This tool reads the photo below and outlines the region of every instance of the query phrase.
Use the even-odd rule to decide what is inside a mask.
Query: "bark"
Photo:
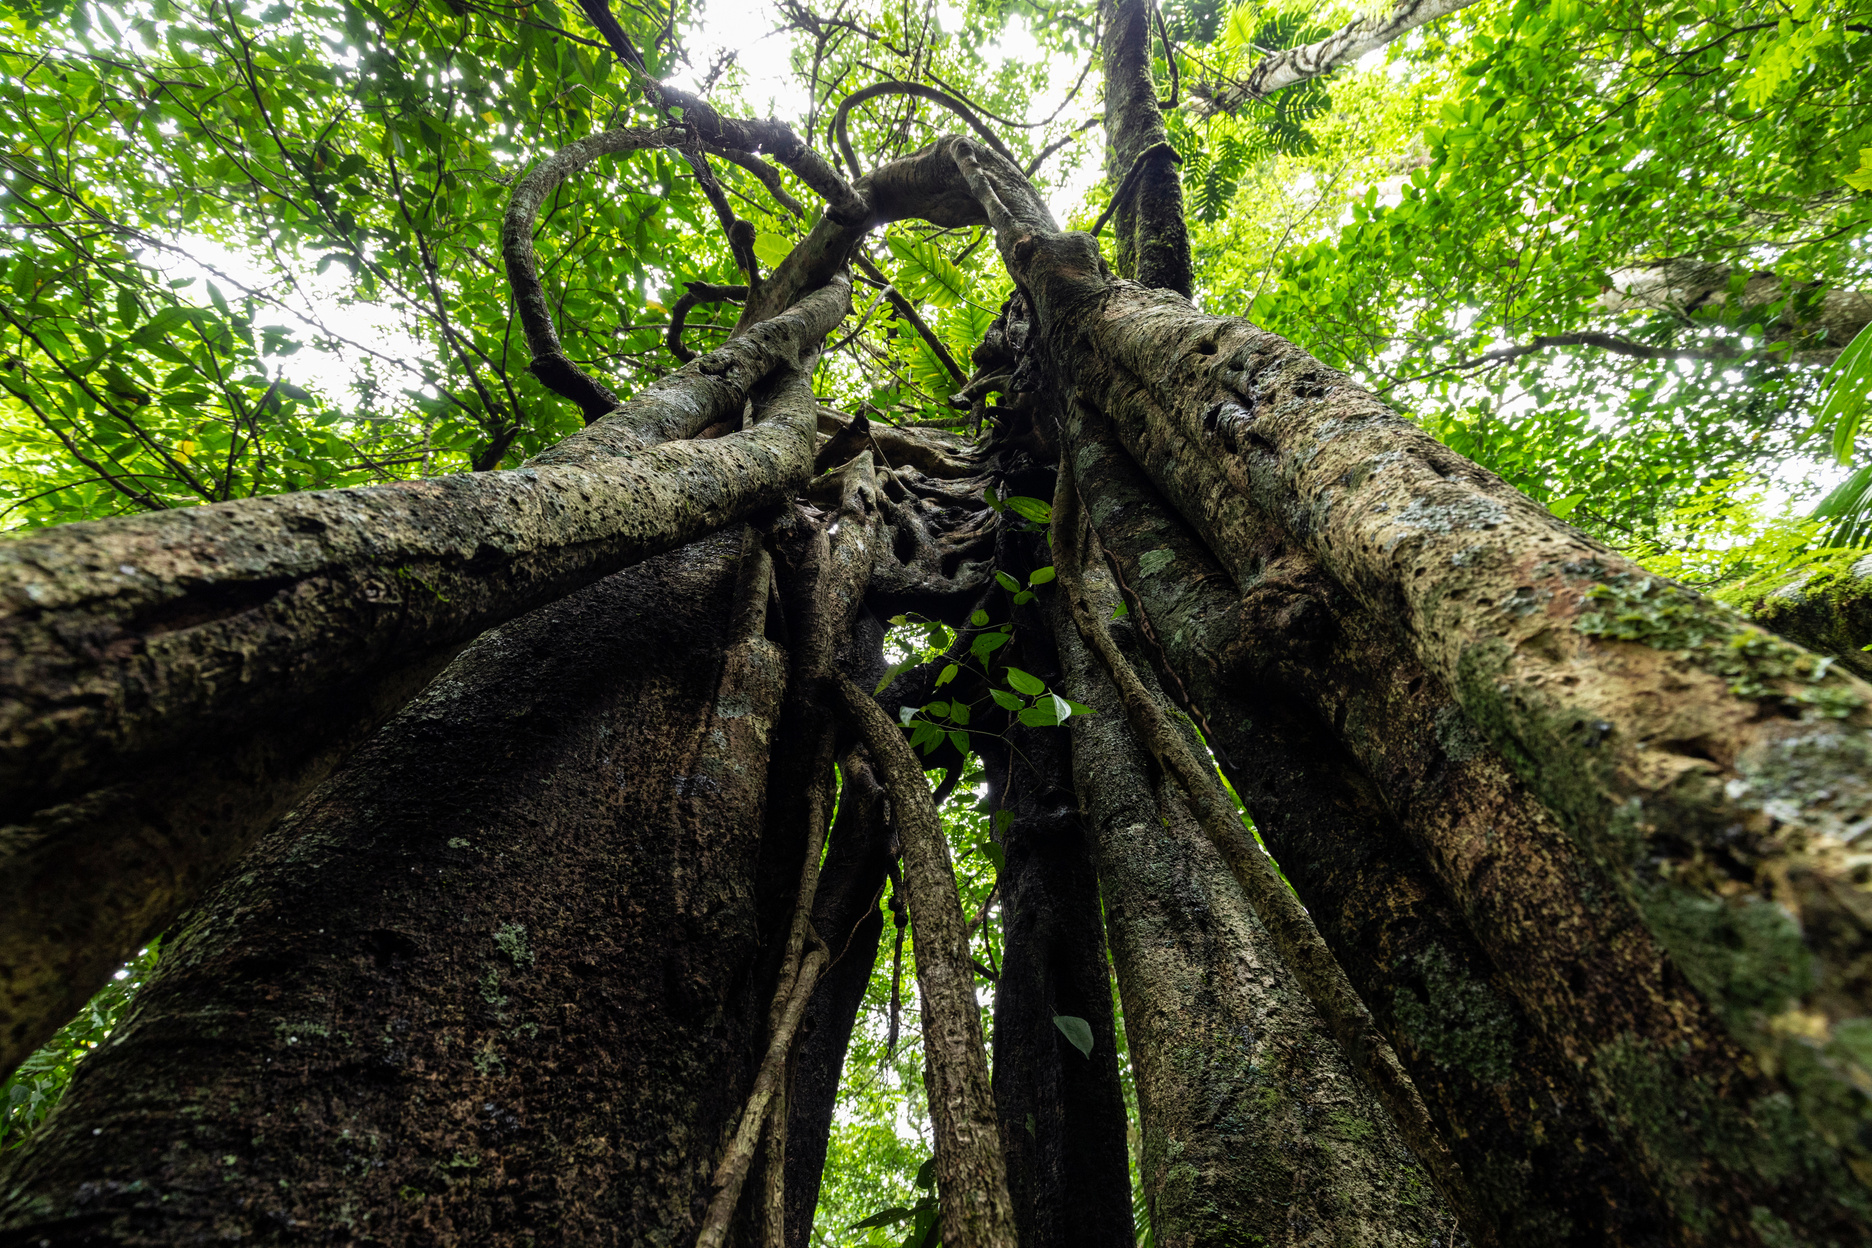
[[[1176,792],[1126,730],[1123,703],[1067,618],[1057,631],[1069,688],[1096,710],[1072,721],[1074,774],[1093,829],[1144,1132],[1142,1175],[1155,1243],[1170,1248],[1233,1242],[1384,1245],[1423,1244],[1448,1235],[1453,1220],[1384,1111],[1348,1068],[1329,1032],[1291,976],[1229,871]],[[1118,598],[1098,569],[1087,571],[1095,607],[1108,615]]]
[[[1745,613],[1755,624],[1821,655],[1831,656],[1859,677],[1872,680],[1872,656],[1865,648],[1872,643],[1872,562],[1862,550],[1839,553],[1788,574],[1776,574],[1719,591],[1719,597]]]
[[[1219,111],[1233,112],[1253,100],[1263,99],[1277,90],[1329,73],[1427,23],[1469,6],[1475,0],[1399,0],[1384,14],[1360,16],[1323,39],[1296,48],[1270,53],[1257,62],[1246,78],[1191,85],[1196,98],[1193,110],[1200,116]]]
[[[904,882],[917,939],[916,968],[924,1030],[931,1117],[936,1139],[936,1176],[941,1212],[941,1241],[946,1248],[1012,1248],[1017,1242],[970,964],[951,860],[917,760],[898,728],[870,696],[842,676],[836,683],[842,712],[870,752],[891,799],[904,849]]]
[[[1841,1163],[1858,1157],[1865,1104],[1853,1081],[1866,1077],[1851,1047],[1863,1012],[1864,888],[1847,860],[1850,831],[1866,806],[1864,685],[1821,670],[1812,658],[1609,553],[1427,437],[1297,349],[1238,321],[1201,316],[1180,299],[1104,279],[1088,249],[1071,235],[1039,236],[1010,213],[997,223],[1004,255],[1035,295],[1044,342],[1065,389],[1106,403],[1123,442],[1245,588],[1259,575],[1258,526],[1271,526],[1394,634],[1562,827],[1580,854],[1632,899],[1671,960],[1659,977],[1686,976],[1747,1054],[1732,1064],[1718,1050],[1708,1088],[1741,1094],[1739,1106],[1716,1095],[1678,1102],[1679,1054],[1644,1037],[1597,1053],[1604,1077],[1626,1087],[1622,1131],[1657,1156],[1672,1184],[1698,1173],[1712,1155],[1750,1173],[1764,1212],[1758,1218],[1738,1191],[1675,1191],[1684,1225],[1748,1237],[1789,1225],[1859,1236],[1866,1196]],[[988,183],[978,155],[963,151],[963,175]],[[1781,1080],[1751,1096],[1756,1066]],[[1195,449],[1194,456],[1159,453],[1168,439]],[[1687,1117],[1663,1106],[1696,1104]]]
[[[738,410],[765,374],[808,357],[850,304],[841,285],[695,364],[688,383],[663,385],[516,471],[274,497],[65,526],[9,543],[0,553],[0,788],[6,795],[0,856],[0,1071],[8,1071],[70,1015],[127,952],[156,933],[295,799],[469,639],[487,627],[789,496],[809,478],[816,413],[804,372],[762,394],[762,423],[721,439],[646,445],[679,430],[686,439],[725,404]],[[95,861],[124,862],[130,870],[84,872]]]
[[[1261,846],[1253,840],[1200,744],[1167,716],[1119,650],[1088,601],[1081,570],[1085,556],[1083,517],[1070,470],[1063,467],[1054,506],[1052,536],[1059,553],[1059,582],[1074,624],[1117,688],[1133,734],[1175,785],[1189,811],[1233,875],[1291,971],[1359,1077],[1384,1106],[1454,1214],[1472,1224],[1478,1221],[1465,1180],[1430,1118],[1418,1092],[1306,912]]]
[[[973,714],[985,716],[990,727],[1007,718],[1002,738],[978,730],[971,737],[985,769],[990,807],[1012,818],[996,836],[1005,855],[997,883],[1003,935],[1003,957],[995,990],[994,1085],[1020,1242],[1027,1248],[1131,1248],[1135,1241],[1126,1150],[1126,1116],[1119,1076],[1110,982],[1091,845],[1074,793],[1069,734],[1056,727],[1028,727],[997,713],[983,690]],[[1014,608],[999,590],[994,615],[1014,620],[1014,641],[994,657],[1061,688],[1060,660],[1053,642],[1053,594]],[[1002,529],[998,567],[1024,586],[1035,569],[1053,562],[1042,535]],[[1001,494],[1047,497],[1052,472],[1031,472],[1002,480]],[[1093,1035],[1091,1054],[1081,1054],[1053,1021],[1057,1015],[1084,1019]]]
[[[890,859],[884,793],[856,749],[840,760],[843,785],[812,922],[832,950],[832,961],[809,1005],[791,1067],[786,1175],[786,1241],[790,1248],[805,1248],[811,1242],[814,1217],[841,1075],[852,1029],[862,1004],[884,926],[879,904]]]
[[[1142,0],[1108,0],[1103,4],[1107,178],[1120,202],[1115,202],[1114,231],[1118,272],[1145,285],[1172,290],[1187,297],[1194,287],[1177,158],[1162,119],[1151,74],[1153,35],[1150,5]]]
[[[1740,273],[1732,266],[1680,257],[1615,271],[1608,276],[1612,286],[1596,302],[1604,311],[1661,313],[1684,320],[1743,315],[1772,304],[1783,305],[1773,320],[1774,327],[1814,349],[1800,358],[1829,358],[1845,347],[1872,318],[1872,294],[1791,280],[1767,269]],[[1741,290],[1732,293],[1730,286],[1740,276]]]
[[[1513,898],[1498,922],[1482,912],[1477,936],[1360,763],[1290,688],[1243,676],[1298,650],[1311,661],[1303,671],[1351,673],[1401,661],[1404,655],[1351,647],[1321,659],[1333,602],[1311,602],[1302,591],[1320,585],[1293,557],[1271,557],[1248,602],[1115,443],[1108,427],[1081,409],[1066,424],[1065,437],[1094,529],[1121,576],[1139,620],[1147,620],[1172,685],[1194,709],[1218,761],[1255,818],[1256,827],[1409,1071],[1466,1175],[1482,1225],[1470,1229],[1475,1239],[1513,1244],[1655,1243],[1670,1219],[1661,1196],[1629,1173],[1631,1162],[1593,1112],[1591,1083],[1536,1024],[1484,949],[1537,937],[1565,984],[1590,974],[1604,984],[1624,984],[1627,967],[1608,949],[1546,943],[1578,924],[1518,922],[1528,903]],[[1463,730],[1447,713],[1403,725],[1369,722],[1387,707],[1368,697],[1313,690],[1342,704],[1361,741],[1427,743],[1430,757],[1418,771],[1394,765],[1381,774],[1415,798],[1409,810],[1435,816],[1476,804],[1474,784],[1490,780],[1451,760],[1436,744]],[[1451,839],[1496,844],[1512,813],[1487,802],[1482,823],[1458,819]],[[1604,1002],[1574,1001],[1554,1014],[1562,1033]],[[1410,668],[1401,673],[1398,703],[1422,706],[1422,684]],[[1628,1010],[1612,1014],[1611,1035],[1628,1028]]]
[[[757,1059],[768,995],[756,974],[755,877],[767,752],[785,678],[784,656],[762,636],[729,636],[742,535],[733,531],[601,582],[485,636],[260,845],[191,917],[110,1044],[86,1060],[62,1106],[0,1174],[0,1243],[174,1243],[235,1237],[286,1243],[532,1244],[547,1226],[562,1243],[669,1243],[694,1233],[714,1156],[737,1117]]]

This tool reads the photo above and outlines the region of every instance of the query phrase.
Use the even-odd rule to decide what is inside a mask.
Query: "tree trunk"
[[[1068,688],[1096,711],[1071,720],[1075,777],[1096,837],[1098,862],[1145,1135],[1141,1173],[1156,1245],[1187,1248],[1226,1243],[1421,1245],[1449,1236],[1455,1222],[1378,1103],[1349,1069],[1309,1001],[1294,983],[1227,866],[1199,829],[1174,786],[1130,736],[1119,697],[1078,636],[1062,605],[1058,633]],[[1095,608],[1108,615],[1118,600],[1107,579],[1088,570]]]
[[[0,821],[0,1074],[10,1070],[75,1011],[124,957],[166,925],[270,823],[476,633],[649,556],[678,547],[756,509],[789,499],[809,480],[817,412],[807,381],[818,340],[849,309],[848,288],[836,283],[515,471],[265,498],[64,526],[0,546]],[[753,389],[779,370],[760,395],[761,423],[719,439],[693,438],[724,407],[737,416]],[[685,441],[647,447],[687,419]]]
[[[0,1175],[4,1243],[175,1243],[233,1235],[277,1242],[535,1243],[672,1243],[692,1234],[725,1131],[732,1128],[760,1051],[768,991],[757,976],[756,879],[768,746],[785,681],[784,655],[758,632],[768,591],[737,529],[599,583],[483,637],[260,845],[191,917],[110,1045],[85,1062],[63,1105]],[[752,620],[757,632],[731,636],[733,620]],[[760,609],[737,613],[738,593]]]
[[[1112,191],[1117,272],[1150,287],[1168,289],[1189,297],[1194,284],[1176,153],[1169,142],[1151,73],[1154,33],[1152,25],[1153,6],[1137,0],[1105,0],[1100,9],[1104,27],[1105,123],[1108,145],[1106,175]]]
[[[1026,232],[1011,216],[998,224],[1011,265],[1036,294],[1040,332],[1066,400],[1108,412],[1121,441],[1249,595],[1283,551],[1314,562],[1340,598],[1298,597],[1329,619],[1352,603],[1401,644],[1429,683],[1385,694],[1417,712],[1451,704],[1508,763],[1469,782],[1481,807],[1509,801],[1517,780],[1544,810],[1528,816],[1530,838],[1547,818],[1592,868],[1495,852],[1486,836],[1450,848],[1443,867],[1492,891],[1477,907],[1518,932],[1517,947],[1532,957],[1551,936],[1524,903],[1552,900],[1564,911],[1610,905],[1591,880],[1604,869],[1672,957],[1666,965],[1629,943],[1620,969],[1652,967],[1634,1004],[1629,984],[1609,975],[1605,991],[1657,1025],[1606,1037],[1584,1051],[1617,1132],[1645,1155],[1685,1237],[1859,1234],[1869,1202],[1844,1162],[1859,1162],[1868,1107],[1853,1081],[1867,1078],[1853,1047],[1866,997],[1856,969],[1868,944],[1846,846],[1866,801],[1866,689],[1603,550],[1428,438],[1292,346],[1239,322],[1200,315],[1179,298],[1108,281],[1074,236]],[[1323,686],[1343,677],[1385,683],[1401,670],[1364,652],[1345,670],[1318,665]],[[1315,712],[1355,747],[1365,732],[1343,700],[1318,699]],[[1723,1025],[1708,1028],[1670,1014],[1687,978]],[[1612,916],[1581,931],[1576,951],[1619,940],[1633,926]],[[1564,980],[1522,985],[1524,1000],[1558,992]],[[1539,863],[1539,886],[1517,890],[1514,875]],[[1577,975],[1580,961],[1556,957],[1552,969]]]
[[[1478,1240],[1508,1244],[1654,1243],[1668,1219],[1655,1192],[1626,1175],[1626,1161],[1590,1108],[1591,1086],[1574,1064],[1540,1033],[1370,779],[1310,708],[1315,704],[1256,674],[1288,668],[1351,675],[1399,656],[1327,647],[1345,623],[1303,592],[1324,587],[1315,570],[1267,545],[1263,575],[1247,600],[1118,447],[1105,423],[1082,408],[1066,420],[1065,437],[1094,529],[1155,644],[1148,647],[1198,716],[1219,763],[1254,816],[1257,828],[1417,1084],[1464,1171],[1487,1228],[1470,1228]],[[1348,702],[1348,718],[1373,740],[1434,743],[1451,728],[1411,724],[1411,735],[1368,726],[1368,700]],[[1415,810],[1461,808],[1465,796],[1445,786]],[[1417,697],[1406,690],[1393,701],[1408,705]],[[1430,774],[1451,764],[1439,753]]]
[[[1865,648],[1872,643],[1872,561],[1861,550],[1838,554],[1789,576],[1778,575],[1722,592],[1722,598],[1741,608],[1754,623],[1819,654],[1831,656],[1859,677],[1872,680],[1872,654]]]
[[[838,811],[814,909],[813,926],[830,947],[832,959],[811,1002],[792,1061],[789,1088],[786,1169],[786,1242],[789,1248],[808,1248],[848,1043],[872,973],[883,928],[880,902],[890,859],[889,831],[885,818],[885,794],[855,749],[840,762],[843,779]]]
[[[1134,1244],[1124,1102],[1118,1069],[1110,978],[1099,914],[1099,889],[1091,845],[1074,796],[1070,737],[1058,727],[1029,727],[1009,717],[1002,738],[977,732],[973,738],[986,772],[989,806],[1009,816],[997,836],[1005,854],[997,885],[1005,950],[995,991],[994,1086],[1021,1244],[1026,1248],[1130,1248]],[[1062,684],[1052,625],[1052,596],[1014,607],[1005,591],[997,591],[995,615],[1014,620],[1014,642],[995,656],[1057,688]],[[1042,535],[1002,530],[996,566],[1024,586],[1033,570],[1053,562]],[[1002,494],[1049,497],[1050,471],[1002,479]],[[1090,1053],[1080,1053],[1053,1020],[1060,1015],[1085,1020],[1093,1040]]]

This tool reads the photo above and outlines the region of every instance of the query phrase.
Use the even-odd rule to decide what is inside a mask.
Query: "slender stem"
[[[916,934],[916,964],[928,1066],[931,1117],[935,1130],[937,1174],[944,1248],[1015,1248],[1017,1240],[974,983],[974,974],[952,862],[923,773],[900,728],[864,690],[842,675],[833,678],[840,710],[865,743],[889,794],[903,846],[906,890]]]

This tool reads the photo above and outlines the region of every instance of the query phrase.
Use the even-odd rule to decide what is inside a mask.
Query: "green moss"
[[[1438,946],[1412,958],[1411,967],[1423,980],[1425,995],[1421,997],[1406,987],[1395,992],[1394,1010],[1398,1023],[1409,1039],[1445,1069],[1460,1068],[1487,1082],[1498,1083],[1508,1079],[1513,1055],[1514,1027],[1511,1013],[1488,986],[1463,975]]]
[[[1684,974],[1734,1029],[1752,1027],[1758,1014],[1778,1014],[1803,998],[1815,985],[1814,961],[1796,921],[1778,905],[1750,897],[1737,904],[1691,892],[1668,883],[1637,884],[1633,893],[1649,924]]]
[[[1627,1035],[1601,1049],[1591,1065],[1605,1112],[1618,1131],[1646,1157],[1659,1189],[1681,1222],[1694,1232],[1724,1242],[1741,1229],[1722,1226],[1723,1214],[1705,1203],[1700,1191],[1725,1190],[1725,1183],[1764,1194],[1783,1185],[1807,1191],[1803,1205],[1783,1207],[1780,1216],[1795,1219],[1797,1225],[1780,1222],[1793,1244],[1822,1244],[1830,1241],[1809,1235],[1797,1223],[1807,1219],[1823,1228],[1842,1214],[1863,1220],[1872,1209],[1867,1193],[1783,1092],[1762,1096],[1742,1105],[1724,1100],[1698,1080],[1684,1076],[1685,1051],[1666,1051],[1643,1037]]]
[[[1639,643],[1656,649],[1680,652],[1689,662],[1725,680],[1732,695],[1753,700],[1795,703],[1822,717],[1844,718],[1864,704],[1857,694],[1836,685],[1823,686],[1832,664],[1745,622],[1724,607],[1690,591],[1657,578],[1619,573],[1587,590],[1585,598],[1598,609],[1581,612],[1573,627],[1583,634]]]
[[[1362,1142],[1372,1138],[1375,1132],[1369,1121],[1344,1109],[1333,1110],[1328,1116],[1327,1123],[1332,1133],[1343,1139]]]
[[[1872,566],[1863,571],[1858,566],[1868,560],[1868,552],[1862,549],[1835,551],[1812,560],[1782,567],[1718,589],[1712,596],[1730,607],[1756,616],[1755,604],[1761,603],[1768,612],[1776,610],[1776,599],[1825,597],[1836,601],[1844,598],[1872,596]]]
[[[527,930],[524,925],[511,923],[502,926],[494,932],[493,937],[498,948],[509,957],[515,966],[530,965],[535,961],[535,953],[529,949],[527,942]]]

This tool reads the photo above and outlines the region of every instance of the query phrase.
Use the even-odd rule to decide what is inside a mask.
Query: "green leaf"
[[[1038,586],[1054,581],[1056,574],[1056,567],[1048,566],[1037,569],[1029,575],[1029,586]]]
[[[1023,605],[1034,600],[1036,596],[1032,590],[1022,590],[1015,594],[1012,601],[1015,606]]]
[[[1856,438],[1872,389],[1872,323],[1860,330],[1827,371],[1822,383],[1828,387],[1826,397],[1813,427],[1815,432],[1832,425],[1832,448],[1838,463],[1851,463]]]
[[[1012,712],[1016,712],[1022,709],[1023,704],[1017,696],[1004,690],[996,689],[990,689],[990,695],[994,701],[1005,710]]]
[[[935,687],[939,688],[955,679],[959,672],[958,664],[951,663],[946,665],[939,674],[935,682]]]
[[[1016,592],[1021,588],[1020,583],[1006,572],[997,570],[995,574],[996,581],[1002,588],[1011,592]]]
[[[1063,723],[1076,711],[1073,703],[1055,693],[1049,693],[1049,697],[1054,714],[1056,723]]]
[[[1553,501],[1548,506],[1548,511],[1557,518],[1565,519],[1589,496],[1584,493],[1576,493]]]
[[[922,709],[932,717],[947,718],[950,712],[950,704],[945,701],[937,701],[927,705]]]
[[[983,627],[987,625],[990,617],[985,610],[978,609],[970,615],[970,624],[978,628]]]
[[[896,284],[901,291],[914,300],[946,307],[966,299],[967,281],[961,271],[933,244],[925,241],[889,236],[885,242],[900,263]]]
[[[1022,496],[1011,496],[1003,501],[1005,506],[1025,518],[1038,524],[1048,524],[1051,520],[1051,505],[1039,499]]]
[[[1004,630],[979,634],[971,644],[971,652],[977,659],[986,662],[991,654],[1009,641],[1009,633]]]
[[[866,1229],[891,1225],[910,1219],[914,1216],[912,1209],[898,1206],[891,1206],[870,1217],[851,1226],[850,1230]]]
[[[1055,727],[1058,722],[1053,708],[1048,702],[1021,709],[1017,717],[1021,723],[1029,727]]]
[[[1045,692],[1046,687],[1043,681],[1018,668],[1008,667],[1005,672],[1009,686],[1019,692],[1031,696],[1036,696]]]
[[[1093,1045],[1093,1035],[1092,1030],[1086,1020],[1077,1016],[1057,1015],[1052,1019],[1055,1025],[1071,1044],[1087,1058],[1091,1056]]]
[[[1115,605],[1111,618],[1114,620],[1127,616],[1129,612],[1128,604],[1122,599]]]
[[[970,721],[970,709],[968,705],[960,701],[956,701],[951,704],[949,715],[954,723],[964,726],[968,725]]]
[[[792,251],[793,243],[783,236],[767,233],[756,233],[752,246],[756,258],[770,269],[777,267]]]
[[[975,846],[976,850],[989,860],[998,874],[1003,871],[1005,858],[1003,846],[991,841],[982,841]]]
[[[936,1159],[932,1157],[919,1167],[915,1177],[916,1186],[927,1191],[932,1189],[935,1183],[936,1165]]]
[[[950,742],[960,754],[967,755],[970,751],[969,735],[966,731],[952,730],[947,734]]]

